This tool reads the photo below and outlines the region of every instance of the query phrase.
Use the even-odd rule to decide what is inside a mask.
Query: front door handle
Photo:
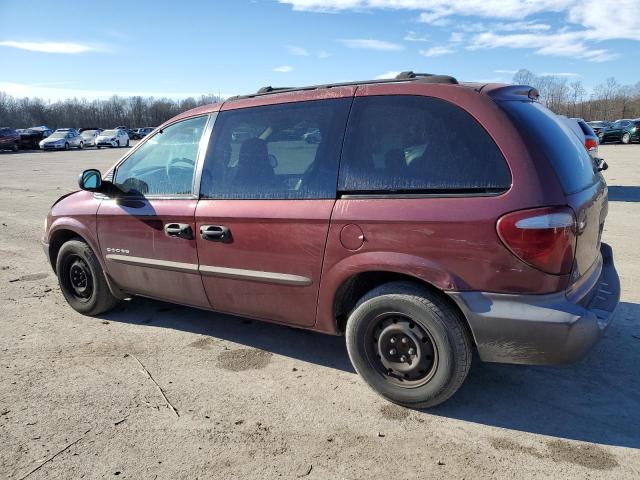
[[[225,226],[217,225],[202,225],[200,228],[200,232],[201,238],[205,240],[226,243],[231,243],[233,239],[229,228]]]
[[[164,231],[166,235],[170,237],[174,237],[186,239],[193,239],[193,232],[189,224],[173,223],[169,223],[164,226]]]

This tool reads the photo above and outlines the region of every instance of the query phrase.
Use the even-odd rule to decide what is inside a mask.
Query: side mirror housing
[[[78,181],[79,187],[83,190],[94,192],[100,191],[103,183],[102,180],[102,176],[99,170],[95,169],[87,169],[80,174]]]

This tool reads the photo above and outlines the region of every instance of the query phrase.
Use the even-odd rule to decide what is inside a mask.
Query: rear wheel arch
[[[418,277],[394,271],[364,271],[352,275],[339,286],[334,295],[333,308],[334,319],[337,332],[344,333],[346,329],[346,324],[349,316],[360,300],[371,291],[385,284],[396,282],[403,282],[415,285],[433,294],[457,312],[463,320],[469,337],[475,346],[475,338],[465,315],[456,302],[449,297],[445,292],[434,285]]]

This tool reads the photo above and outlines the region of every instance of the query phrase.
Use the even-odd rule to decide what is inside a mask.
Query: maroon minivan
[[[156,129],[105,174],[88,169],[79,176],[80,190],[57,200],[47,218],[43,245],[69,305],[83,314],[97,315],[136,295],[336,334],[344,334],[352,364],[369,385],[391,401],[411,407],[429,407],[445,401],[461,386],[469,370],[474,348],[482,361],[527,364],[556,364],[579,360],[604,332],[619,301],[620,287],[610,247],[600,242],[608,206],[606,184],[600,172],[607,164],[592,159],[568,126],[538,102],[535,88],[517,85],[458,83],[454,78],[406,72],[393,79],[290,89],[266,88],[249,95],[185,112]]]

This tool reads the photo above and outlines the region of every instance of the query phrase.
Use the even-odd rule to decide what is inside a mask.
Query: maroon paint
[[[129,251],[128,256],[191,264],[197,268],[198,258],[195,239],[176,238],[165,235],[163,228],[166,223],[189,223],[195,232],[194,217],[197,200],[123,200],[109,199],[102,201],[98,210],[98,237],[100,241],[100,256],[105,257],[109,254],[107,248],[123,248]],[[107,273],[122,290],[136,294],[203,308],[210,307],[198,272],[185,273],[154,268],[128,265],[106,260]]]
[[[198,275],[119,265],[107,261],[107,271],[121,288],[153,297],[335,333],[336,328],[333,308],[335,292],[350,276],[367,271],[388,271],[411,275],[444,290],[472,290],[519,293],[547,293],[561,291],[567,287],[569,277],[545,274],[521,262],[503,246],[496,234],[495,222],[502,214],[519,209],[568,203],[555,174],[548,164],[532,158],[517,130],[493,101],[469,87],[415,82],[339,87],[246,98],[223,104],[208,105],[182,114],[166,123],[216,111],[298,101],[370,95],[427,95],[451,101],[474,116],[493,138],[509,163],[513,179],[513,188],[497,197],[307,200],[153,200],[140,209],[127,209],[112,200],[105,201],[100,208],[100,250],[95,239],[95,218],[83,217],[81,212],[98,206],[85,192],[74,194],[54,209],[51,231],[64,226],[81,229],[92,247],[103,256],[107,247],[118,248],[125,244],[131,255],[186,263],[298,275],[312,279],[310,286],[289,286],[207,276],[200,279]],[[200,239],[198,232],[201,224],[223,225],[231,228],[233,243],[214,243]],[[160,227],[168,221],[193,224],[196,240],[187,240],[165,237]],[[593,200],[582,196],[571,203],[577,209]],[[359,247],[353,234],[361,230],[365,241]],[[345,235],[341,243],[341,231],[348,225]],[[483,93],[489,92],[494,86],[487,86]]]
[[[200,200],[196,213],[198,233],[201,225],[222,225],[230,228],[233,239],[231,243],[212,242],[198,237],[198,252],[201,265],[295,275],[310,278],[312,282],[307,286],[280,285],[253,281],[206,276],[201,277],[212,307],[216,310],[302,326],[311,327],[314,322],[323,256],[331,212],[335,200]]]

